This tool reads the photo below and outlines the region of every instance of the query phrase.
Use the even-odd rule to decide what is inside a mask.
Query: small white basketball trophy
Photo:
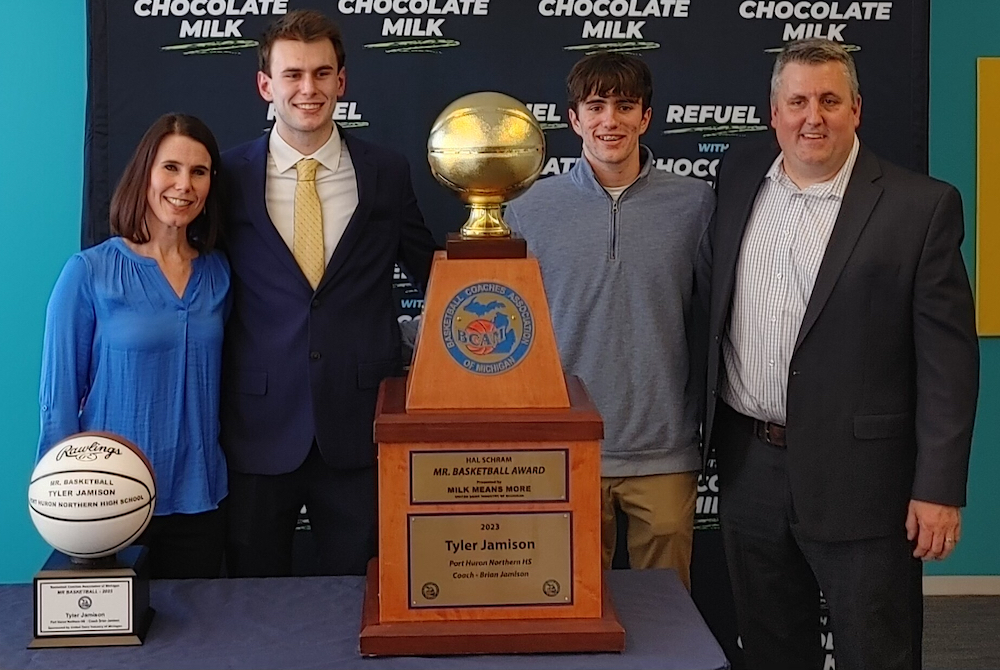
[[[34,469],[28,491],[30,517],[41,535],[55,550],[34,579],[34,637],[28,648],[141,645],[155,612],[149,605],[147,547],[131,545],[149,524],[155,504],[155,480],[148,460],[136,446],[119,436],[98,432],[86,432],[67,437],[44,454]]]

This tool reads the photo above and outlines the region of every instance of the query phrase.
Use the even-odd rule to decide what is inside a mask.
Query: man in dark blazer
[[[338,27],[318,11],[292,11],[272,25],[261,40],[258,87],[263,99],[273,103],[277,121],[269,134],[226,152],[222,162],[229,202],[226,247],[232,268],[232,311],[225,333],[221,439],[230,467],[228,569],[231,576],[266,576],[291,574],[293,535],[301,505],[307,505],[323,574],[361,574],[376,550],[376,487],[372,428],[377,389],[383,378],[401,373],[401,349],[392,291],[394,263],[400,262],[416,284],[426,283],[435,244],[422,219],[410,181],[408,164],[401,155],[341,133],[332,120],[334,107],[345,88],[344,51]]]
[[[722,529],[747,667],[764,670],[823,668],[819,623],[820,589],[828,602],[838,670],[920,668],[922,560],[946,558],[960,538],[960,507],[964,505],[970,445],[978,390],[978,348],[971,291],[960,249],[964,228],[960,197],[953,187],[883,161],[856,140],[861,103],[853,60],[841,46],[824,39],[789,43],[777,59],[771,85],[771,122],[779,145],[727,155],[718,179],[718,208],[709,236],[713,258],[710,303],[706,447],[717,451]]]

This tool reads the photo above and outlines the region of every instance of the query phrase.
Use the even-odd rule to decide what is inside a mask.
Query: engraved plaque
[[[132,545],[105,559],[87,564],[74,563],[70,557],[55,550],[34,578],[34,636],[28,648],[141,645],[155,613],[149,606],[148,547]]]
[[[568,449],[543,449],[538,450],[484,451],[431,451],[411,453],[411,503],[460,503],[547,501],[566,501],[568,488]]]
[[[133,633],[132,608],[132,578],[114,579],[38,580],[36,585],[37,611],[36,629],[39,636],[58,635],[87,635],[113,633]]]
[[[410,607],[467,607],[529,605],[572,605],[571,512],[526,512],[514,513],[409,515],[409,573]]]

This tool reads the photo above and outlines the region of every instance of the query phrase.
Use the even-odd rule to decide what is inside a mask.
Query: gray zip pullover
[[[530,250],[539,260],[562,362],[567,372],[582,378],[605,421],[605,438],[602,445],[602,476],[626,477],[700,470],[699,442],[703,363],[690,347],[699,337],[694,323],[693,294],[700,244],[714,209],[714,191],[706,182],[653,169],[653,154],[643,145],[643,164],[638,178],[615,202],[599,183],[585,157],[578,160],[568,173],[543,179],[508,206],[504,219],[527,240]]]

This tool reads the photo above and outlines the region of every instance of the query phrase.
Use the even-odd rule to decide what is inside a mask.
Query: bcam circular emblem
[[[454,360],[469,371],[477,374],[492,375],[503,373],[515,367],[526,357],[533,340],[533,318],[529,307],[520,295],[503,284],[483,282],[471,285],[460,291],[451,299],[445,310],[442,320],[442,334],[446,348]]]

